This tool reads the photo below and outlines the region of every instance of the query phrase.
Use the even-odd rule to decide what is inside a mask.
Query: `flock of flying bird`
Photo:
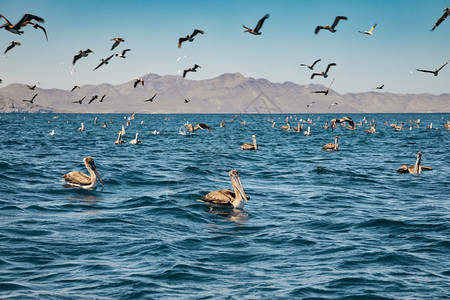
[[[238,171],[232,169],[229,174],[232,184],[233,190],[222,190],[214,191],[201,198],[202,201],[242,208],[250,197],[244,192]],[[83,159],[89,175],[78,172],[70,172],[62,176],[64,180],[68,185],[90,189],[96,187],[97,179],[104,185],[95,164],[93,158],[87,157]],[[48,41],[46,29],[41,24],[45,22],[43,18],[30,14],[26,14],[14,25],[0,13],[0,17],[6,21],[1,27],[14,34],[20,35],[24,33],[23,28],[30,25],[43,31]],[[422,153],[418,152],[415,166],[409,166],[405,165],[398,169],[398,172],[419,174],[424,170],[430,170],[431,168],[420,165]],[[313,32],[318,35],[321,30],[327,30],[332,33],[337,32],[336,28],[341,20],[349,20],[344,16],[337,16],[331,25],[317,26]],[[245,32],[255,35],[261,35],[261,28],[270,15],[266,14],[253,29],[244,25]],[[94,71],[103,66],[108,64],[113,57],[126,58],[126,53],[132,49],[125,49],[120,53],[113,54],[104,59],[93,69]],[[195,35],[204,34],[203,30],[196,29],[189,35],[178,38],[178,49],[185,41],[193,42]],[[351,118],[343,117],[344,118],[331,120],[331,129],[336,128],[336,124],[347,122],[349,129],[355,129],[355,125]],[[73,58],[73,66],[80,59],[94,53],[90,48],[79,51]],[[204,123],[200,123],[195,126],[188,123],[184,126],[191,133],[199,129],[213,130]],[[247,143],[241,146],[240,150],[257,150],[256,138],[253,134],[251,143]],[[326,151],[338,151],[338,136],[335,136],[335,142],[327,144],[321,148]],[[336,63],[329,63],[324,71],[312,74],[311,79],[317,76],[327,77],[331,67],[336,66]],[[450,8],[445,8],[442,16],[436,21],[432,30],[436,29],[447,17],[450,13]],[[447,65],[448,61],[439,68],[434,70],[416,69],[421,72],[431,73],[435,76]],[[114,42],[111,48],[111,52],[125,40],[119,37],[110,40]],[[200,65],[196,64],[191,68],[184,70],[182,77],[185,78],[188,72],[196,72]],[[21,46],[20,42],[12,41],[6,49],[5,54],[17,46]],[[118,138],[115,143],[120,144],[125,142],[121,138],[124,133],[124,126],[118,134]],[[362,34],[372,35],[377,23],[366,31],[358,31]],[[312,70],[322,59],[317,59],[312,65],[300,64]],[[137,78],[132,86],[136,88],[138,84],[144,85],[144,79]],[[328,95],[334,79],[326,90],[313,92]],[[371,129],[365,131],[368,133],[376,133],[376,124],[370,123]],[[138,138],[139,133],[136,133],[136,138],[129,143],[136,144],[142,143]],[[303,127],[298,122],[298,127],[294,127],[293,131],[300,132]],[[33,104],[38,94],[36,94],[29,100],[23,100]],[[290,130],[290,125],[287,118],[287,125],[282,126],[282,130]],[[304,131],[304,135],[311,135],[310,126],[308,126],[308,130]],[[93,95],[88,104],[97,99],[99,95]],[[86,96],[81,99],[73,102],[81,104]],[[144,101],[152,102],[156,96],[156,95]],[[380,85],[375,89],[382,89],[385,85]],[[79,86],[74,86],[71,91],[80,88]],[[81,131],[84,131],[84,124],[82,123]],[[98,101],[103,102],[105,95]],[[185,103],[189,103],[190,100],[185,99]],[[28,88],[34,90],[36,86]],[[225,126],[223,121],[220,127]],[[448,121],[447,123],[450,130],[450,125]],[[333,103],[330,107],[337,104]]]

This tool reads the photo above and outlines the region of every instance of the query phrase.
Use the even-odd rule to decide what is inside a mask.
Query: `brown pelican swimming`
[[[80,50],[79,53],[74,56],[73,59],[72,65],[75,65],[76,61],[83,57],[87,57],[89,54],[90,53],[94,53],[91,49],[87,48],[89,49],[82,51],[84,50]]]
[[[127,54],[125,53],[132,50],[130,49],[127,49],[123,50],[121,54],[115,54],[115,56],[122,58],[126,58],[125,54]]]
[[[334,33],[336,32],[335,28],[340,20],[347,20],[348,18],[344,16],[337,16],[334,21],[332,25],[321,26],[317,26],[315,30],[315,34],[318,34],[321,29],[325,29],[330,31],[330,32]]]
[[[88,104],[91,104],[94,100],[98,98],[98,95],[96,95],[92,96],[93,97],[89,100]]]
[[[376,132],[376,123],[372,125],[369,126],[372,127],[364,132],[366,133],[372,133],[372,134]]]
[[[249,28],[244,25],[243,26],[246,30],[243,32],[248,32],[254,35],[261,35],[261,34],[260,30],[265,20],[271,16],[268,14],[267,13],[264,17],[259,20],[255,28],[253,29]]]
[[[290,123],[287,119],[286,121],[287,125],[285,125],[281,126],[281,129],[284,130],[289,131],[291,128]]]
[[[136,133],[136,135],[135,139],[132,140],[128,143],[133,144],[142,144],[142,140],[141,142],[138,138],[139,133]]]
[[[33,26],[34,28],[43,30],[47,40],[48,40],[47,34],[45,28],[37,23],[30,21],[34,20],[40,23],[44,23],[44,19],[40,17],[30,14],[25,14],[19,22],[18,22],[14,25],[9,21],[1,14],[0,13],[0,18],[4,19],[6,23],[1,26],[0,25],[0,29],[3,28],[8,31],[12,33],[20,35],[24,33],[24,31],[19,30],[29,24]]]
[[[100,100],[99,101],[99,102],[103,102],[103,101],[106,96],[106,94],[104,94]]]
[[[246,121],[244,119],[243,121],[239,123],[244,126],[246,125]]]
[[[95,165],[93,157],[84,157],[83,161],[89,173],[89,175],[76,171],[73,171],[63,175],[64,181],[69,185],[82,188],[89,189],[95,188],[97,184],[97,178],[103,186],[103,182]]]
[[[353,130],[355,129],[355,124],[351,118],[349,117],[343,117],[339,119],[333,119],[329,122],[332,124],[332,128],[336,128],[333,126],[337,123],[340,123],[347,122],[349,126],[346,128]]]
[[[400,130],[398,131],[403,130],[404,130],[404,124],[402,121],[400,126],[397,125],[395,126],[394,127],[395,130]]]
[[[127,142],[121,139],[122,135],[123,134],[119,131],[117,140],[113,143],[116,144],[120,144],[125,143]]]
[[[33,102],[36,97],[38,94],[35,94],[32,98],[31,100],[22,100],[26,102],[35,103]]]
[[[77,85],[76,85],[71,89],[71,93],[72,92],[76,89],[81,87]]]
[[[199,34],[197,33],[204,34],[204,30],[194,29],[193,33],[190,35],[186,35],[186,37],[180,37],[178,41],[178,48],[181,48],[181,44],[186,41],[193,42],[195,35]]]
[[[120,38],[115,38],[111,39],[111,41],[115,41],[111,48],[111,51],[115,48],[122,42],[124,42],[124,39],[119,37]]]
[[[370,30],[366,31],[357,31],[360,33],[368,35],[372,35],[373,33],[374,28],[378,25],[376,24],[373,26],[372,26]]]
[[[124,125],[122,125],[122,129],[117,133],[122,135],[120,136],[124,136],[125,134],[125,129]]]
[[[84,123],[81,123],[81,127],[78,128],[78,131],[83,131],[84,133],[85,130]]]
[[[328,121],[326,121],[325,125],[322,126],[323,129],[328,129],[329,128]]]
[[[304,135],[306,136],[310,136],[311,135],[310,126],[308,126],[307,131],[304,131]]]
[[[211,129],[207,124],[203,123],[200,123],[194,126],[191,125],[193,124],[188,123],[185,125],[187,130],[191,133],[199,129],[205,129],[209,131],[212,131],[212,127]]]
[[[431,30],[432,31],[436,29],[447,17],[450,13],[450,8],[446,7],[443,11],[444,11],[444,13],[436,22]]]
[[[337,151],[338,149],[338,136],[335,136],[335,143],[329,143],[323,146],[322,149],[322,150],[327,151],[333,151],[333,150]]]
[[[201,200],[208,203],[218,204],[228,206],[232,206],[235,208],[243,208],[244,204],[251,198],[245,194],[242,184],[240,180],[239,174],[237,170],[231,170],[229,173],[232,185],[234,191],[228,190],[218,190],[211,192],[204,196]]]
[[[299,123],[301,122],[298,122],[298,126],[293,128],[294,133],[295,132],[299,132],[303,130],[303,126]]]
[[[144,80],[140,78],[139,78],[135,79],[135,81],[133,87],[136,88],[136,86],[140,83],[141,83],[143,87],[144,85]]]
[[[326,90],[322,90],[311,92],[312,93],[323,93],[324,95],[328,95],[329,92],[332,84],[334,83],[334,78],[333,80],[329,86]]]
[[[448,119],[446,124],[444,124],[444,129],[449,130],[450,130],[450,122]]]
[[[86,97],[88,95],[84,96],[82,99],[75,101],[71,102],[73,103],[77,103],[82,104],[82,102]]]
[[[433,76],[437,76],[439,71],[443,68],[448,64],[448,61],[438,69],[433,70],[435,71],[431,70],[426,70],[420,69],[416,69],[417,71],[431,73],[435,75]]]
[[[157,93],[156,93],[153,95],[154,96],[144,101],[145,102],[153,102],[154,98],[156,97]]]
[[[312,79],[316,76],[324,76],[322,77],[327,78],[328,76],[328,72],[331,66],[336,66],[336,63],[332,63],[328,64],[328,65],[325,71],[325,72],[318,73],[314,73],[311,75],[311,79]]]
[[[19,42],[13,41],[9,44],[11,45],[7,47],[4,53],[5,54],[10,50],[16,46],[21,46],[21,43]]]
[[[187,69],[183,71],[183,78],[185,78],[186,74],[189,72],[197,72],[197,68],[202,68],[199,65],[195,64],[194,67]]]
[[[96,67],[92,70],[94,70],[98,69],[100,67],[105,64],[108,64],[110,59],[114,56],[114,54],[105,59],[101,59],[102,62]]]
[[[258,148],[256,143],[256,139],[255,135],[252,135],[252,138],[253,142],[251,143],[247,143],[243,144],[240,148],[242,150],[257,150]]]
[[[315,65],[316,64],[322,60],[320,59],[317,60],[310,66],[306,64],[300,64],[300,66],[304,66],[309,68],[310,70],[314,70],[313,69]]]
[[[409,166],[409,167],[406,165],[401,166],[397,171],[399,173],[409,173],[420,174],[422,171],[427,170],[433,170],[431,169],[433,168],[420,165],[421,161],[422,153],[420,152],[418,152],[416,162],[414,166]]]

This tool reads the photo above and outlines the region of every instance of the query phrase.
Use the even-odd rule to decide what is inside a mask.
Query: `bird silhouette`
[[[373,26],[372,26],[370,30],[366,31],[357,31],[360,33],[368,35],[372,35],[373,33],[374,28],[378,25],[376,24]]]
[[[315,30],[315,34],[318,34],[320,30],[325,29],[325,30],[329,30],[330,32],[335,33],[336,31],[335,27],[337,26],[340,20],[347,20],[348,18],[344,16],[337,16],[334,21],[332,25],[321,26],[317,26]]]
[[[188,72],[197,72],[197,68],[202,68],[199,65],[195,64],[194,67],[184,70],[183,74],[183,78],[185,78],[185,77]]]
[[[34,100],[38,94],[35,94],[32,98],[31,100],[22,100],[26,102],[34,103]]]
[[[320,73],[314,73],[311,75],[311,79],[312,79],[316,76],[323,76],[325,78],[329,77],[328,76],[328,72],[330,68],[330,67],[335,66],[336,66],[336,63],[329,63],[325,71]]]
[[[317,60],[310,66],[306,64],[300,64],[300,66],[304,66],[310,68],[308,69],[313,70],[314,66],[319,62],[322,60],[320,59]]]
[[[178,40],[178,48],[181,48],[182,43],[186,41],[193,42],[196,35],[200,33],[200,34],[204,34],[204,30],[194,29],[193,33],[191,35],[187,35],[184,37],[180,37]]]
[[[16,46],[21,46],[21,43],[19,42],[13,41],[9,44],[11,45],[7,47],[4,53],[5,54],[10,50]]]
[[[312,93],[323,93],[324,95],[328,95],[330,89],[332,84],[334,83],[334,78],[330,85],[326,90],[322,90],[311,92]]]
[[[115,38],[111,39],[111,41],[115,41],[111,48],[111,51],[115,48],[122,42],[124,42],[124,39],[119,37],[120,38]]]
[[[143,87],[144,85],[144,80],[140,78],[136,78],[138,79],[135,79],[134,86],[135,89],[136,87],[139,83],[141,83]]]
[[[432,31],[433,31],[447,18],[450,13],[450,8],[446,7],[443,11],[444,11],[444,13],[436,22],[431,30]]]
[[[153,101],[157,94],[156,93],[153,95],[154,96],[144,101],[145,102],[153,102]]]
[[[74,103],[82,104],[82,102],[86,97],[88,95],[84,96],[82,99],[75,101],[71,102]]]
[[[44,23],[44,19],[40,17],[30,14],[25,14],[20,21],[15,24],[14,25],[1,14],[0,13],[0,18],[4,19],[6,23],[0,26],[0,29],[3,28],[11,33],[20,35],[24,33],[24,32],[25,31],[19,30],[29,24],[33,26],[36,30],[38,28],[42,30],[43,30],[47,40],[48,40],[47,32],[46,32],[45,28],[37,23],[37,22],[42,23]],[[37,21],[36,23],[31,21],[33,20]]]
[[[87,48],[89,49],[82,51],[84,50],[80,50],[79,53],[74,56],[72,64],[75,65],[76,61],[83,57],[87,57],[89,54],[90,53],[94,53],[91,49]]]
[[[92,96],[93,97],[89,100],[88,104],[91,104],[94,100],[98,98],[98,95],[96,95]]]
[[[415,70],[422,72],[431,73],[435,75],[433,76],[438,76],[439,71],[443,68],[448,64],[448,61],[438,69],[433,70],[435,71],[431,70],[417,69]]]
[[[101,59],[102,62],[95,68],[92,70],[95,70],[102,66],[102,65],[107,64],[108,64],[110,59],[114,56],[114,54],[105,59]]]
[[[261,29],[263,24],[266,19],[270,17],[269,13],[268,15],[267,13],[264,17],[259,20],[255,28],[253,29],[249,28],[244,25],[243,26],[246,30],[243,32],[248,32],[254,35],[261,35],[260,29]]]
[[[115,56],[122,58],[126,58],[125,54],[127,54],[125,53],[132,50],[130,49],[127,49],[123,50],[121,54],[115,54]]]

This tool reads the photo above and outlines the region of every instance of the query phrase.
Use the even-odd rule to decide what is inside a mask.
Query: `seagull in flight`
[[[195,36],[200,33],[200,34],[204,34],[204,30],[194,29],[193,33],[190,35],[186,35],[186,37],[180,37],[178,41],[178,48],[181,48],[182,43],[186,41],[192,42],[193,41]]]
[[[131,49],[126,49],[124,50],[123,50],[121,54],[115,54],[116,56],[122,58],[126,58],[125,53],[129,51],[131,51]]]
[[[120,38],[115,38],[111,39],[111,41],[115,41],[116,42],[112,45],[111,50],[111,51],[119,45],[120,43],[125,41],[124,39],[119,37]]]
[[[114,56],[114,54],[105,59],[101,59],[102,62],[95,68],[92,70],[95,70],[102,66],[104,64],[108,64],[110,59]]]
[[[324,95],[328,95],[331,85],[334,83],[334,78],[330,85],[326,90],[323,90],[311,92],[312,93],[323,93]]]
[[[76,61],[83,57],[87,57],[89,54],[90,53],[94,53],[91,49],[87,48],[89,49],[82,51],[84,50],[80,50],[79,53],[74,56],[72,65],[75,65]]]
[[[183,78],[185,78],[185,77],[188,72],[197,72],[197,68],[202,68],[199,65],[195,64],[194,67],[184,70],[183,74]]]
[[[438,19],[431,30],[432,31],[433,31],[447,18],[450,13],[450,8],[446,7],[444,10],[444,14]]]
[[[84,96],[82,99],[75,101],[71,102],[74,103],[82,104],[82,102],[86,97],[88,95]]]
[[[372,26],[370,30],[366,31],[357,31],[360,33],[368,35],[372,35],[373,33],[374,28],[378,25],[376,24],[373,26]]]
[[[38,94],[35,94],[32,98],[31,100],[22,100],[26,102],[35,103],[33,102],[36,97]]]
[[[330,67],[335,66],[336,66],[336,63],[332,63],[328,64],[328,65],[325,71],[326,72],[318,73],[314,73],[311,75],[311,79],[312,79],[316,76],[324,76],[322,77],[327,78],[328,76],[328,72],[330,68]]]
[[[136,87],[139,83],[141,83],[143,87],[144,85],[144,80],[140,78],[136,78],[138,79],[135,79],[134,86],[135,89]]]
[[[6,23],[0,26],[0,29],[3,28],[11,33],[20,35],[24,33],[24,31],[19,30],[29,24],[33,26],[34,28],[43,30],[43,31],[48,41],[48,37],[46,31],[44,27],[38,24],[39,23],[44,23],[44,19],[40,17],[30,14],[25,14],[19,22],[18,22],[14,25],[1,14],[0,13],[0,18],[4,19]],[[32,20],[34,20],[37,22],[32,22]]]
[[[267,13],[264,17],[259,20],[255,28],[253,29],[249,28],[244,25],[243,26],[246,30],[243,32],[248,32],[254,35],[261,35],[261,34],[260,30],[265,20],[271,16],[268,14]]]
[[[306,64],[300,64],[300,66],[304,66],[309,68],[310,70],[314,70],[313,69],[315,65],[316,64],[322,60],[320,59],[317,60],[310,66]]]
[[[416,69],[417,71],[431,73],[435,75],[433,76],[438,76],[438,72],[448,64],[448,61],[438,69],[433,70],[435,71],[430,70]]]
[[[335,27],[337,26],[340,20],[347,20],[348,18],[344,16],[337,16],[334,21],[332,25],[321,26],[317,26],[315,30],[315,34],[318,34],[321,29],[325,29],[331,31],[329,32],[335,33],[336,31]]]
[[[21,46],[21,43],[19,42],[13,41],[9,44],[11,45],[7,47],[4,53],[5,54],[10,50],[16,46]]]
[[[154,96],[144,101],[145,102],[153,102],[154,98],[156,97],[157,93],[156,93],[153,95]]]

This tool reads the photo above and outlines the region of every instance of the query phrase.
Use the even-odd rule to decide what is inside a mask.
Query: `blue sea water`
[[[450,114],[384,114],[348,115],[355,121],[375,119],[378,133],[372,135],[364,133],[369,125],[364,123],[353,131],[340,127],[332,131],[321,127],[326,121],[343,115],[292,115],[291,126],[298,126],[294,118],[311,119],[311,136],[279,130],[287,115],[240,115],[234,122],[230,122],[231,115],[149,115],[137,114],[123,137],[128,142],[139,132],[143,145],[113,144],[130,114],[0,114],[0,298],[21,299],[283,299],[444,299],[450,296],[450,131],[442,129]],[[252,197],[242,210],[211,206],[197,200],[213,190],[231,188],[228,171],[238,169],[246,193]],[[64,187],[61,176],[71,171],[87,172],[81,159],[87,156],[93,157],[104,183],[94,191]],[[418,151],[423,153],[422,164],[434,169],[419,175],[395,173],[402,164],[413,165]],[[212,132],[199,130],[192,134],[184,134],[183,125],[188,121],[194,124],[204,122],[213,128]],[[258,151],[240,151],[239,146],[250,141],[254,133],[259,147]],[[334,141],[334,135],[339,135],[339,152],[321,151],[323,145]],[[405,122],[405,130],[397,131],[382,123]],[[421,118],[420,128],[414,128],[406,121]],[[86,126],[84,133],[77,130],[82,121]],[[223,129],[218,126],[223,118],[228,122]],[[274,129],[268,119],[277,121]],[[425,129],[432,122],[435,129]],[[108,128],[100,127],[104,120]]]

